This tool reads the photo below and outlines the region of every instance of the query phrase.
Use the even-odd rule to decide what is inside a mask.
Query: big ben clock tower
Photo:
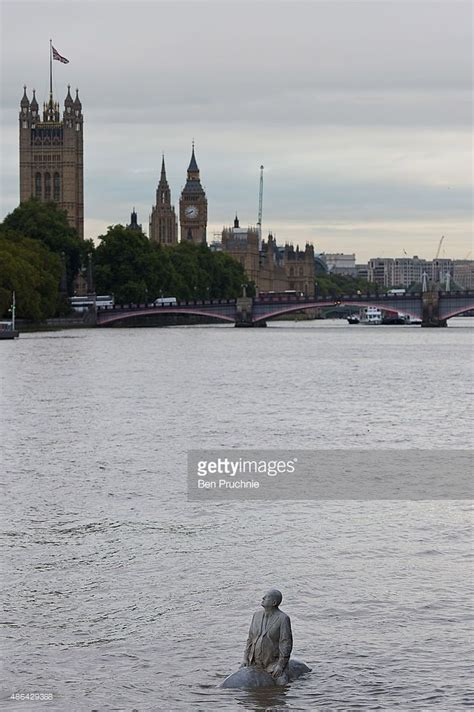
[[[191,160],[187,172],[187,181],[180,198],[180,227],[181,241],[190,241],[196,244],[206,244],[207,212],[207,200],[205,192],[200,183],[200,173],[195,156],[193,143]]]

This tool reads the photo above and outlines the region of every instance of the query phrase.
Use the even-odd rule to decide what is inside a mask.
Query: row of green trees
[[[159,296],[174,296],[181,300],[216,298],[236,298],[241,292],[241,285],[246,282],[245,271],[239,263],[228,255],[220,252],[213,252],[205,245],[199,246],[185,242],[172,246],[165,246],[152,242],[141,232],[118,225],[109,228],[107,234],[99,236],[100,242],[94,254],[94,275],[97,292],[101,294],[114,294],[116,302],[121,303],[152,301]]]
[[[321,296],[327,296],[349,294],[355,294],[359,291],[364,294],[370,293],[375,294],[379,288],[378,285],[368,282],[364,279],[352,277],[348,275],[332,274],[322,274],[316,276],[315,283],[315,294]]]
[[[12,290],[16,292],[17,316],[36,321],[67,313],[69,309],[67,296],[73,294],[75,279],[91,258],[95,290],[100,294],[114,294],[117,303],[151,301],[160,296],[174,296],[181,299],[236,298],[241,292],[241,285],[247,281],[243,267],[228,255],[218,252],[211,252],[208,247],[184,243],[169,247],[150,242],[140,230],[134,230],[118,225],[110,227],[105,235],[99,235],[99,244],[96,248],[93,242],[79,239],[74,229],[69,226],[66,213],[53,202],[43,203],[33,198],[21,204],[0,223],[0,314],[6,316],[10,307]]]
[[[10,306],[12,290],[16,292],[17,316],[37,321],[67,313],[69,309],[67,295],[73,294],[74,281],[79,271],[84,270],[91,258],[95,290],[99,294],[113,294],[117,303],[152,301],[160,296],[174,296],[181,300],[216,298],[236,298],[241,292],[242,283],[248,283],[243,267],[227,254],[185,242],[174,246],[163,246],[152,242],[139,230],[133,230],[120,225],[109,227],[107,233],[98,237],[99,245],[79,239],[74,229],[69,226],[66,213],[54,203],[44,203],[32,199],[23,203],[5,218],[0,225],[0,314],[6,315]],[[376,288],[365,281],[342,275],[317,275],[315,292],[321,296],[369,291],[373,293]],[[249,294],[255,293],[251,284]]]

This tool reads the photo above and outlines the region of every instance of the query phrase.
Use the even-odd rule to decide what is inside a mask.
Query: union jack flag
[[[52,46],[52,55],[54,60],[57,60],[61,62],[66,64],[70,61],[64,57]]]

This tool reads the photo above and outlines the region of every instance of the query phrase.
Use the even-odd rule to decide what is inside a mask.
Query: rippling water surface
[[[188,503],[186,499],[186,451],[192,448],[464,448],[472,445],[472,320],[456,319],[444,330],[403,327],[350,327],[343,322],[282,323],[255,330],[212,327],[70,331],[22,335],[18,341],[0,343],[4,510],[2,521],[4,666],[2,702],[5,709],[74,711],[113,710],[227,711],[237,710],[459,710],[473,704],[469,692],[472,657],[472,520],[468,502],[287,502]],[[216,689],[220,681],[240,664],[251,615],[268,587],[277,585],[284,593],[282,608],[292,617],[296,656],[311,665],[313,673],[281,691],[260,694]],[[53,702],[5,701],[12,692],[54,693]]]

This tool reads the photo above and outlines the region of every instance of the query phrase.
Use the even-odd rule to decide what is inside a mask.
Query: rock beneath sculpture
[[[241,667],[237,672],[233,673],[226,678],[220,686],[222,688],[237,688],[244,689],[280,686],[282,684],[269,673],[255,666]],[[288,678],[287,682],[291,682],[295,680],[305,673],[311,672],[311,669],[303,662],[291,658],[288,664]]]
[[[240,669],[225,679],[221,686],[225,688],[251,688],[284,686],[310,670],[305,664],[299,661],[290,659],[293,643],[290,617],[278,608],[283,598],[279,590],[273,589],[264,595],[261,605],[263,609],[256,612],[253,616],[250,627],[242,665]]]
[[[255,688],[276,686],[276,680],[268,673],[258,668],[252,666],[241,668],[227,677],[220,686],[223,688]]]

